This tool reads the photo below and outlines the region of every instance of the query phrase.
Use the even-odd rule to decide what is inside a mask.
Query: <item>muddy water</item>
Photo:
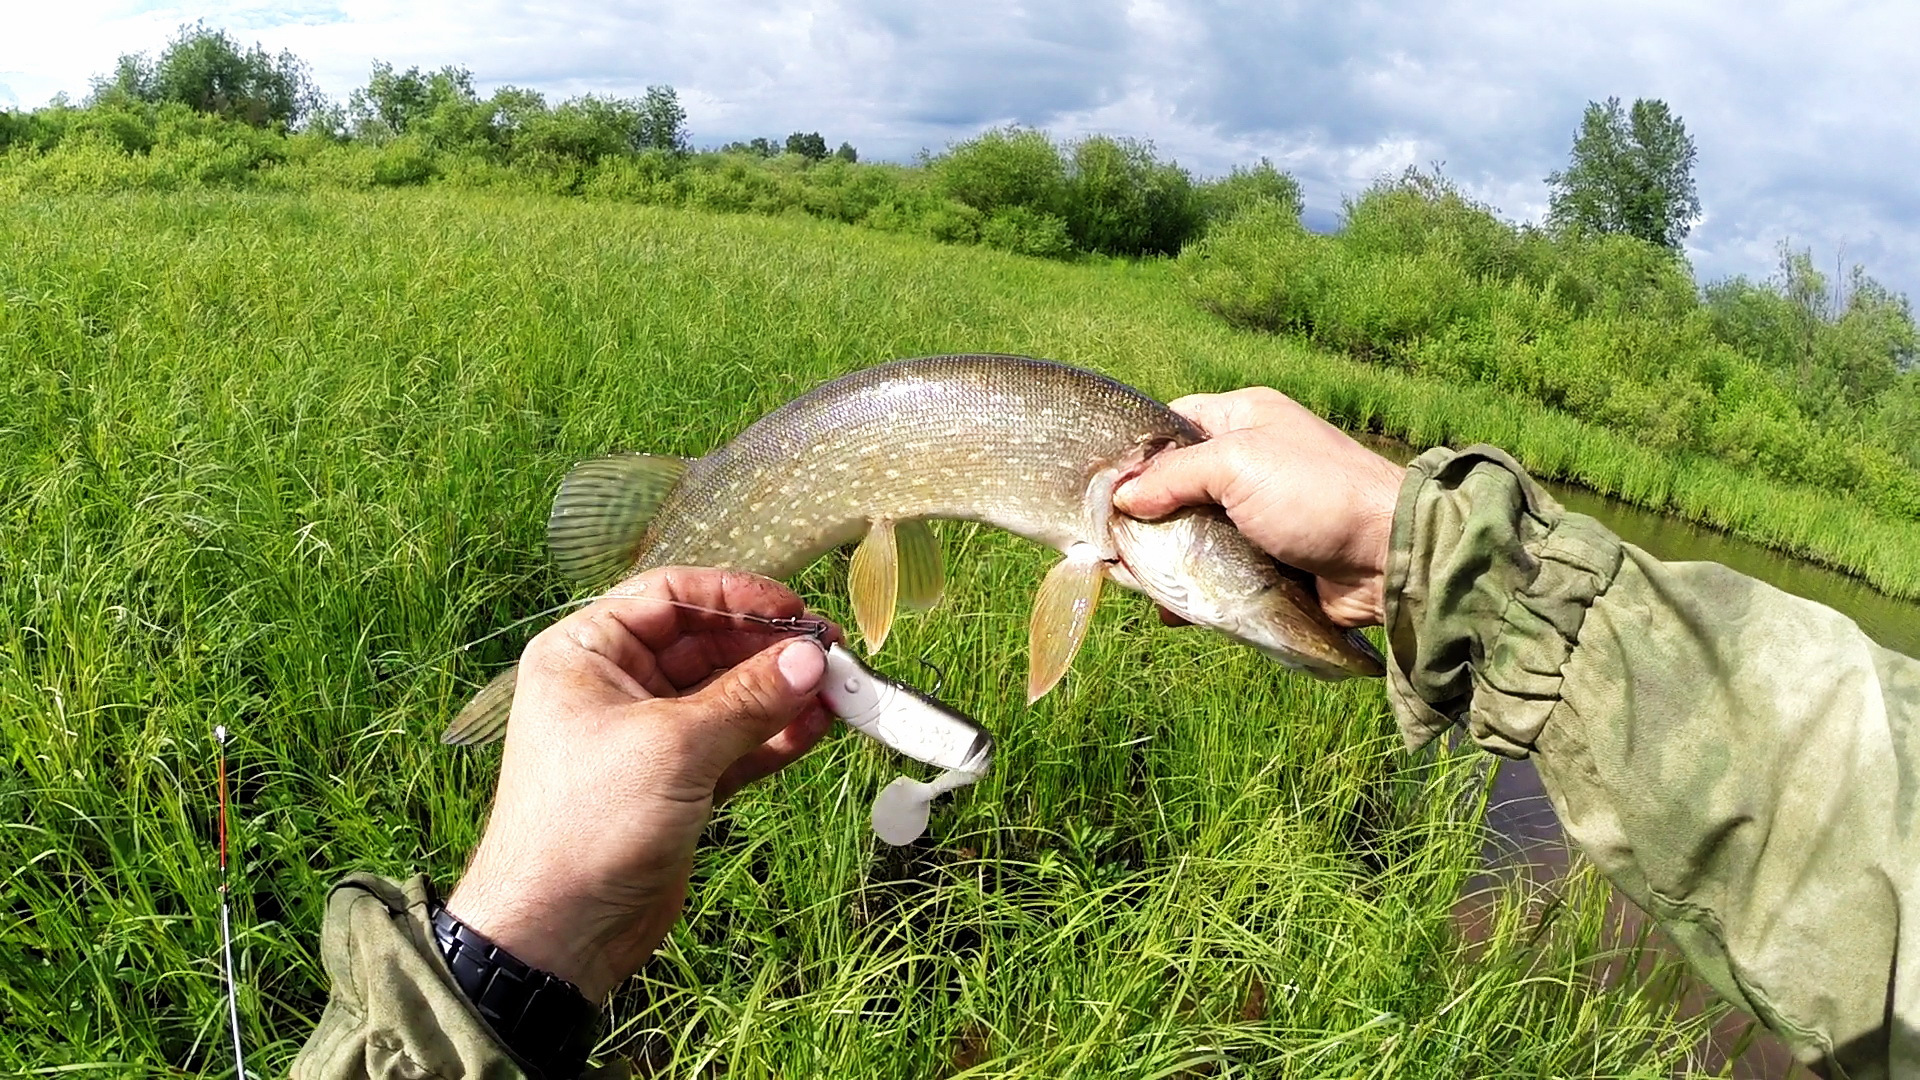
[[[1625,540],[1666,561],[1712,561],[1847,614],[1877,643],[1910,656],[1920,656],[1920,604],[1890,598],[1856,579],[1700,526],[1641,509],[1577,488],[1549,483],[1544,485],[1569,509],[1592,516]],[[1576,857],[1565,838],[1532,763],[1503,761],[1496,773],[1494,799],[1487,816],[1489,839],[1483,855],[1492,874],[1518,875],[1549,890]],[[1812,1077],[1794,1064],[1784,1045],[1761,1032],[1749,1032],[1750,1022],[1738,1013],[1719,1023],[1707,1044],[1697,1049],[1697,1068],[1738,1078]],[[1622,936],[1632,936],[1644,923],[1644,915],[1616,897],[1618,923]],[[1377,451],[1402,463],[1415,453],[1403,444],[1368,440]],[[1694,1008],[1702,1007],[1710,995],[1703,986],[1686,987],[1685,1000]],[[1470,934],[1477,919],[1472,899],[1463,902],[1460,920]]]

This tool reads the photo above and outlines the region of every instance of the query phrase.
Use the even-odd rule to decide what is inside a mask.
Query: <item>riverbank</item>
[[[1862,579],[1892,598],[1920,598],[1920,523],[1878,514],[1848,498],[1800,486],[1782,485],[1709,458],[1651,450],[1628,437],[1481,387],[1452,385],[1305,349],[1290,354],[1285,364],[1276,364],[1256,349],[1219,351],[1195,362],[1194,388],[1216,392],[1256,382],[1274,386],[1348,430],[1389,436],[1415,446],[1493,444],[1511,453],[1538,477],[1570,483],[1651,511],[1670,514]]]

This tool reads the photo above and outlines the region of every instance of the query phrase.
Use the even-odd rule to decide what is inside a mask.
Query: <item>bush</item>
[[[1258,201],[1184,252],[1178,262],[1185,274],[1187,292],[1204,307],[1234,325],[1269,331],[1313,334],[1328,280],[1340,278],[1342,254],[1333,238],[1307,233],[1290,207],[1275,201]]]
[[[983,214],[1018,205],[1041,213],[1059,213],[1065,206],[1066,166],[1056,146],[1043,132],[1012,127],[987,132],[973,139],[954,144],[947,153],[930,163],[944,195]]]
[[[1198,231],[1202,221],[1201,205],[1188,174],[1175,164],[1158,161],[1148,143],[1095,135],[1074,143],[1065,190],[1065,217],[1075,246],[1083,251],[1116,255],[1174,255]]]
[[[1271,202],[1283,207],[1297,220],[1304,206],[1299,184],[1290,175],[1279,170],[1263,157],[1253,168],[1234,167],[1227,176],[1200,184],[1195,190],[1203,230],[1219,225],[1258,203]]]
[[[373,154],[369,179],[375,186],[412,186],[426,183],[437,175],[438,170],[434,155],[424,140],[415,136],[405,136],[379,148]]]
[[[1022,206],[1013,206],[994,211],[980,226],[979,239],[983,245],[1020,254],[1052,258],[1063,257],[1072,253],[1074,246],[1065,221],[1058,216],[1041,212]]]

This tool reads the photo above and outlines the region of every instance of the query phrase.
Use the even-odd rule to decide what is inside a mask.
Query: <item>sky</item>
[[[504,84],[532,87],[555,99],[587,92],[632,95],[661,82],[678,90],[696,147],[805,129],[853,143],[867,159],[905,160],[993,126],[1018,123],[1066,136],[1097,132],[1143,138],[1203,177],[1267,157],[1302,181],[1310,226],[1334,227],[1343,197],[1407,166],[1441,164],[1447,174],[1512,221],[1538,221],[1547,210],[1546,174],[1564,165],[1585,104],[1611,96],[1661,98],[1683,119],[1699,150],[1696,178],[1705,214],[1686,243],[1700,280],[1773,273],[1782,241],[1808,249],[1827,270],[1854,263],[1910,297],[1920,292],[1920,83],[1913,60],[1920,37],[1920,2],[1774,4],[1759,0],[1627,0],[1582,5],[1544,0],[1347,0],[1313,5],[1296,0],[1054,0],[1050,3],[853,0],[826,2],[516,0],[67,0],[46,4],[9,0],[0,42],[0,107],[38,107],[63,90],[77,100],[121,52],[160,50],[181,24],[197,20],[307,60],[323,90],[340,98],[365,81],[371,64],[468,67],[483,93]]]

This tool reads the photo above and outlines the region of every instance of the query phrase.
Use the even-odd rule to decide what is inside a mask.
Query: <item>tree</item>
[[[207,29],[202,22],[182,26],[156,62],[149,63],[144,53],[121,55],[113,75],[94,79],[91,101],[137,100],[152,103],[177,102],[199,111],[263,127],[273,123],[292,126],[323,103],[305,63],[288,50],[272,56],[257,44],[247,51],[223,31]]]
[[[1681,120],[1660,100],[1636,99],[1630,110],[1623,110],[1618,98],[1609,98],[1604,104],[1589,102],[1573,146],[1568,167],[1548,175],[1551,192],[1549,222],[1559,227],[1603,233],[1624,233],[1676,251],[1701,213],[1693,177],[1696,149]]]
[[[843,141],[834,153],[834,157],[849,164],[858,163],[858,155],[856,150],[849,142]]]
[[[648,86],[637,107],[640,119],[635,149],[653,149],[683,154],[689,146],[685,110],[678,101],[676,91],[669,85]]]
[[[816,132],[804,133],[794,132],[787,137],[785,144],[785,151],[805,158],[810,161],[822,161],[830,154],[822,134]]]
[[[417,66],[398,73],[389,62],[375,61],[367,86],[351,92],[349,110],[356,133],[377,138],[402,135],[419,126],[460,131],[460,135],[441,141],[459,141],[472,136],[475,123],[484,126],[492,121],[491,111],[481,105],[469,70],[451,64],[431,73],[423,73]],[[455,132],[442,130],[422,134],[453,136]]]
[[[719,148],[719,152],[725,154],[742,154],[765,158],[775,157],[783,151],[779,140],[762,137],[756,137],[748,141],[735,141],[724,144]]]

